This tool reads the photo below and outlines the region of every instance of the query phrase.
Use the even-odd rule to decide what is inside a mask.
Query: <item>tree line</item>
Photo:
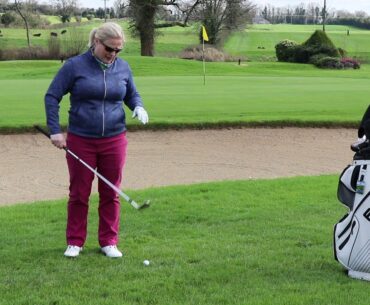
[[[302,3],[296,6],[292,6],[278,7],[271,5],[262,6],[257,9],[257,15],[261,16],[270,23],[275,24],[285,23],[290,24],[321,24],[323,21],[325,12],[326,22],[327,24],[348,25],[363,27],[367,28],[369,24],[369,17],[365,11],[357,11],[353,13],[346,10],[326,9],[316,3],[309,3],[306,5]]]

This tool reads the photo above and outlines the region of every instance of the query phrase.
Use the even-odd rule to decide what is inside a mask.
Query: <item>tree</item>
[[[186,26],[188,21],[189,17],[201,0],[192,0],[180,2],[182,0],[130,0],[129,5],[130,6],[129,11],[133,21],[131,27],[134,36],[139,37],[141,46],[141,56],[154,56],[154,44],[156,32],[156,28],[160,27],[177,25]],[[167,23],[166,25],[160,24],[155,24],[155,18],[160,7],[177,8],[182,12],[184,22]]]
[[[324,0],[324,4],[322,12],[323,24],[323,30],[325,33],[325,28],[327,15],[326,6],[326,0]]]
[[[104,8],[99,7],[95,12],[96,19],[97,18],[104,19],[105,17],[105,12]]]
[[[27,19],[25,15],[22,11],[21,9],[21,5],[19,1],[15,0],[14,2],[15,8],[16,10],[23,20],[25,24],[26,30],[27,42],[29,49],[30,47],[30,40],[29,31],[29,27]]]
[[[243,29],[248,22],[251,22],[253,12],[256,7],[249,2],[242,0],[226,0],[226,5],[225,12],[226,10],[225,23],[225,28],[231,31],[234,30]]]
[[[126,0],[116,0],[113,5],[116,17],[119,18],[123,18],[125,15],[126,10],[128,6],[128,4],[124,1]]]
[[[7,9],[9,4],[7,3],[10,1],[6,0],[0,0],[0,12],[5,12]]]
[[[53,0],[56,7],[57,12],[61,17],[61,19],[63,23],[67,22],[71,21],[70,20],[77,8],[77,0]]]
[[[130,3],[131,14],[134,19],[134,26],[133,30],[135,36],[140,36],[141,52],[141,56],[154,56],[154,42],[155,28],[154,23],[155,15],[159,5],[159,2],[156,0],[131,0]]]
[[[245,27],[246,23],[251,21],[252,17],[252,13],[255,7],[253,4],[248,1],[242,0],[202,0],[201,9],[203,23],[207,30],[209,41],[212,44],[219,44],[231,31]]]

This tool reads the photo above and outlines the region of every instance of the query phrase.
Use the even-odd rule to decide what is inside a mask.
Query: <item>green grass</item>
[[[312,126],[323,125],[356,126],[368,104],[370,71],[369,66],[365,65],[359,70],[333,71],[320,70],[310,65],[251,62],[239,66],[234,63],[207,63],[207,73],[206,86],[203,85],[202,64],[199,62],[167,58],[146,58],[130,56],[126,58],[132,66],[137,86],[143,98],[150,115],[150,123],[148,127],[155,128],[172,125],[176,127],[187,126],[237,126],[261,124],[284,125],[308,125]],[[16,62],[0,62],[0,89],[2,93],[0,104],[0,112],[8,115],[0,116],[0,131],[29,129],[35,123],[44,125],[45,119],[43,97],[53,77],[60,65],[58,61],[14,61]],[[62,103],[61,123],[66,126],[69,104],[67,96]],[[138,127],[137,122],[129,118],[128,125]]]
[[[362,304],[367,295],[367,283],[349,279],[344,273],[343,268],[334,260],[332,250],[332,227],[346,212],[336,199],[337,176],[324,176],[272,180],[225,182],[162,188],[129,193],[139,200],[152,198],[152,207],[142,212],[135,211],[125,203],[122,208],[122,224],[120,234],[120,248],[125,252],[122,260],[110,260],[100,255],[96,237],[97,227],[97,209],[96,196],[92,200],[89,219],[89,236],[83,252],[78,259],[64,259],[66,205],[64,200],[6,207],[1,207],[0,220],[2,226],[1,235],[0,293],[2,305],[33,304],[83,305],[96,304],[251,304],[255,305],[262,304],[324,304]],[[152,262],[148,268],[143,265],[144,258]]]
[[[275,58],[275,45],[280,41],[286,39],[293,40],[299,43],[304,43],[316,29],[322,29],[322,26],[317,25],[253,25],[252,27],[243,32],[238,32],[232,35],[225,45],[225,50],[230,53],[236,55],[242,55],[254,59],[266,58],[267,57]],[[347,51],[349,56],[353,56],[368,60],[370,60],[370,31],[344,26],[334,26],[331,25],[326,27],[326,32],[335,45]],[[350,35],[347,37],[347,29],[350,29]],[[264,49],[258,48],[263,46]]]
[[[280,40],[289,39],[301,43],[308,39],[314,30],[323,28],[319,25],[279,25],[254,25],[244,31],[234,33],[226,42],[224,49],[232,55],[246,57],[259,60],[264,59],[275,60],[275,46]],[[198,44],[199,24],[196,23],[189,27],[185,28],[176,26],[176,27],[160,29],[156,37],[155,50],[156,56],[166,56],[177,57],[183,49],[189,46]],[[326,30],[329,36],[337,46],[349,51],[349,56],[354,56],[370,61],[370,31],[363,30],[351,27],[329,25]],[[0,38],[0,46],[4,46],[8,48],[21,47],[26,47],[26,34],[24,29],[2,28],[3,37]],[[140,55],[140,46],[138,38],[132,38],[129,29],[129,24],[127,20],[120,20],[119,22],[124,28],[128,43],[125,49],[126,54],[131,55]],[[88,34],[92,28],[99,26],[103,21],[98,19],[91,21],[84,21],[78,26],[74,26],[75,31],[81,32],[81,37],[86,37],[86,43],[88,38]],[[41,33],[41,37],[35,37],[31,36],[31,44],[36,45],[47,46],[47,41],[51,31],[57,31],[59,30],[32,29],[30,34]],[[57,16],[49,16],[49,20],[54,24],[59,22]],[[63,36],[63,39],[68,39],[69,32]],[[350,29],[350,36],[347,36],[347,29]],[[266,49],[260,49],[257,47],[263,47]],[[65,28],[70,29],[67,24]]]

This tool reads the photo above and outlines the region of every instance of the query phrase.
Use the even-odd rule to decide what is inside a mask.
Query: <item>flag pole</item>
[[[203,72],[204,80],[204,84],[205,86],[206,79],[206,75],[205,60],[205,55],[204,57],[205,51],[205,46],[204,37],[202,37],[203,49],[202,47],[203,53]]]
[[[209,39],[205,28],[202,24],[202,49],[203,57],[203,72],[204,80],[204,84],[205,86],[206,76],[205,59],[205,41],[209,41]]]

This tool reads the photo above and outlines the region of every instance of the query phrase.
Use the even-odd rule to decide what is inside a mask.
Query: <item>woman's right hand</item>
[[[66,141],[64,135],[61,133],[57,134],[50,135],[50,138],[53,145],[60,149],[64,149],[62,148],[66,147]]]

